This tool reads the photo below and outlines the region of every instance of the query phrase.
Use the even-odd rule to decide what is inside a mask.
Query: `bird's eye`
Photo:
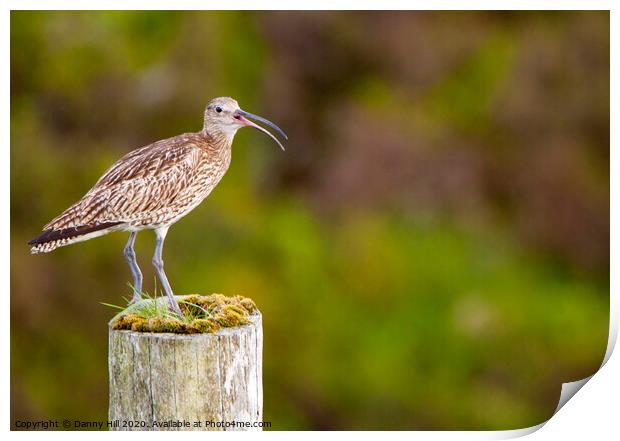
[[[221,108],[223,107],[217,106],[216,105],[215,110],[217,113],[221,113],[223,109]]]

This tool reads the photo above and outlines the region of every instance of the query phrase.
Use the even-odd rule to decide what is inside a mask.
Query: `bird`
[[[134,249],[137,233],[143,230],[154,230],[156,240],[152,263],[170,304],[170,308],[181,318],[182,314],[164,270],[163,245],[169,228],[201,203],[218,184],[230,166],[232,145],[236,132],[243,127],[251,127],[264,133],[274,140],[283,151],[283,143],[269,131],[255,122],[260,122],[276,131],[283,140],[288,140],[286,133],[271,121],[240,109],[237,101],[229,97],[218,97],[209,101],[204,111],[203,128],[199,132],[183,134],[149,144],[128,153],[112,165],[83,197],[44,226],[41,234],[28,242],[32,254],[51,252],[57,248],[119,231],[129,232],[129,238],[123,250],[133,278],[133,294],[130,305],[142,299],[142,275]]]

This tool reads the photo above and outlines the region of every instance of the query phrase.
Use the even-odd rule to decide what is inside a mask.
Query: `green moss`
[[[221,308],[221,312],[215,317],[216,322],[223,327],[232,327],[242,325],[248,323],[247,314],[246,310],[239,306],[231,304],[232,305],[225,305]]]
[[[113,329],[122,330],[130,330],[138,332],[190,334],[199,333],[212,333],[224,328],[244,325],[250,322],[249,317],[257,313],[258,309],[253,300],[239,295],[228,297],[221,294],[214,294],[203,296],[194,294],[185,296],[176,296],[184,317],[179,318],[157,304],[163,299],[146,299],[120,313],[113,321],[112,325]]]
[[[201,333],[206,333],[215,332],[221,328],[216,321],[212,319],[195,319],[192,324],[196,327],[197,331]]]

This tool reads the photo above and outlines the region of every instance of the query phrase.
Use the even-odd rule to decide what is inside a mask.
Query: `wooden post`
[[[109,425],[111,430],[263,430],[259,427],[252,427],[252,423],[262,421],[262,322],[260,313],[251,316],[251,323],[247,325],[222,329],[212,334],[194,334],[148,333],[109,329]]]

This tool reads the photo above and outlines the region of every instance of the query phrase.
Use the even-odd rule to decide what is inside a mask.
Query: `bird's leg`
[[[170,305],[175,313],[177,313],[181,319],[183,315],[175,298],[168,280],[164,271],[164,266],[162,256],[163,244],[167,233],[168,227],[163,227],[154,230],[156,235],[156,245],[154,255],[152,261],[154,267],[165,291],[170,301]]]
[[[142,274],[138,265],[134,248],[135,239],[137,235],[137,232],[131,232],[129,239],[124,249],[124,254],[126,258],[130,268],[133,278],[133,296],[130,304],[132,304],[140,300],[141,300],[142,278]]]

